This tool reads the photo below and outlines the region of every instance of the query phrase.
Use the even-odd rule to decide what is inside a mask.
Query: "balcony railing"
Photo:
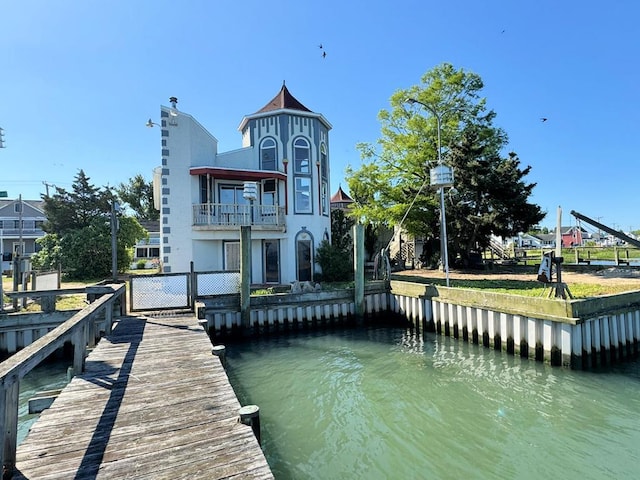
[[[40,237],[45,235],[45,233],[42,229],[38,228],[25,228],[21,229],[12,227],[13,228],[0,228],[0,233],[5,237],[9,237],[18,236],[22,234],[24,236],[35,236]]]
[[[193,204],[193,226],[218,226],[222,227],[247,226],[253,226],[281,228],[285,226],[285,220],[284,207],[268,205],[225,204],[213,203]]]

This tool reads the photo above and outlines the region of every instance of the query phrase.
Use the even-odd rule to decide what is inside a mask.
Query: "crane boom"
[[[575,217],[588,223],[612,235],[617,238],[637,247],[640,248],[640,241],[630,237],[622,232],[613,229],[592,219],[573,210],[570,213]]]

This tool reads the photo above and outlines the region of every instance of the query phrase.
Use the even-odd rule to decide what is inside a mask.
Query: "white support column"
[[[513,315],[512,320],[510,336],[511,335],[513,339],[514,355],[520,355],[520,347],[522,336],[523,318],[519,315]]]
[[[582,362],[583,366],[587,366],[589,369],[593,364],[593,344],[592,335],[593,323],[593,319],[588,319],[585,323],[581,325],[582,337],[583,341]]]
[[[474,328],[477,328],[477,322],[475,316],[475,310],[470,306],[465,307],[465,311],[466,323],[469,336],[469,341],[473,343],[473,334]]]
[[[608,316],[600,317],[600,332],[601,350],[607,360],[607,363],[610,363],[611,359],[610,352],[611,343],[610,339],[611,335],[610,336],[609,318]]]
[[[542,336],[543,354],[543,358],[545,362],[551,362],[551,352],[553,345],[553,322],[548,320],[544,320],[542,326]]]
[[[495,336],[497,331],[499,331],[499,314],[491,310],[487,312],[488,323],[488,327],[487,331],[489,336],[489,344],[491,348],[495,348]]]
[[[476,308],[476,313],[478,321],[478,332],[479,344],[484,344],[484,338],[486,332],[488,335],[488,326],[489,322],[488,317],[488,311],[480,308]]]
[[[633,356],[634,352],[634,341],[633,318],[635,312],[631,311],[626,313],[625,318],[626,316],[626,327],[627,351],[627,355]]]
[[[512,326],[513,316],[509,314],[501,312],[499,318],[499,333],[501,341],[501,350],[506,351],[507,349],[509,334],[509,326]]]
[[[458,331],[459,338],[464,338],[464,332],[466,328],[466,307],[462,306],[456,306],[456,312]]]
[[[456,323],[456,312],[455,305],[451,303],[447,303],[446,314],[446,322],[448,325],[449,332],[449,336],[454,337],[454,330]]]
[[[619,358],[622,359],[626,358],[627,354],[627,334],[626,313],[621,313],[617,315],[617,320],[619,331]]]
[[[616,363],[620,360],[619,335],[618,320],[617,315],[611,315],[609,318],[610,338],[611,352],[611,361]]]
[[[573,326],[569,324],[563,323],[561,326],[560,336],[561,334],[561,342],[562,365],[566,367],[572,366],[572,358],[573,356],[581,358],[582,348],[582,340],[580,332],[580,325]]]

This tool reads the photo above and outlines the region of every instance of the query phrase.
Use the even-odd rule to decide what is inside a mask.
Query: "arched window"
[[[303,137],[298,137],[293,144],[294,172],[294,210],[296,214],[308,214],[313,213],[312,194],[312,177],[310,151],[310,146],[308,140]]]
[[[300,137],[294,141],[294,170],[296,174],[311,174],[310,165],[310,149],[308,141],[304,138]]]
[[[276,170],[277,148],[276,141],[272,138],[266,138],[261,142],[260,149],[260,168],[263,170]]]
[[[296,236],[296,276],[298,281],[313,281],[313,238],[307,230],[303,228]]]

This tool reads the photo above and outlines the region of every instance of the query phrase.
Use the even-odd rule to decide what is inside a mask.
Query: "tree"
[[[115,189],[119,197],[123,202],[127,203],[134,212],[135,218],[139,221],[157,221],[159,218],[159,211],[154,207],[153,186],[153,181],[146,182],[141,174],[137,174],[136,176],[130,179],[128,184],[122,183]]]
[[[353,250],[353,241],[351,233],[355,221],[350,217],[345,215],[344,211],[340,209],[333,209],[331,212],[331,243],[338,248],[348,252]]]
[[[74,180],[71,193],[57,187],[54,196],[44,196],[44,209],[48,220],[43,228],[48,234],[38,241],[42,249],[32,256],[32,263],[39,268],[56,268],[60,264],[64,272],[71,278],[83,279],[108,277],[111,272],[112,265],[111,230],[111,203],[115,198],[108,189],[99,189],[92,185],[89,179],[81,169]],[[147,234],[136,219],[118,214],[119,228],[117,234],[117,266],[119,271],[124,271],[132,260],[132,248],[139,239],[144,238]]]
[[[53,196],[43,195],[44,209],[48,219],[43,226],[43,230],[48,233],[55,233],[61,236],[71,230],[75,230],[84,227],[97,218],[109,218],[110,210],[110,200],[111,196],[109,192],[101,190],[90,183],[90,179],[81,168],[74,178],[71,193],[60,187],[55,187],[55,192]]]
[[[347,169],[347,182],[353,199],[352,214],[373,224],[390,227],[401,223],[404,230],[417,237],[425,237],[425,245],[438,245],[440,234],[440,206],[438,192],[430,187],[430,170],[438,162],[438,134],[440,134],[441,154],[444,162],[455,168],[455,189],[447,190],[445,206],[450,260],[468,264],[473,252],[487,246],[491,233],[498,235],[514,235],[538,223],[544,216],[539,207],[527,201],[535,185],[524,181],[531,167],[521,168],[517,154],[511,152],[505,157],[501,152],[507,147],[507,134],[493,124],[496,114],[486,110],[486,99],[479,97],[484,84],[479,76],[445,63],[434,68],[421,77],[421,84],[395,92],[390,99],[391,109],[379,112],[382,135],[376,146],[364,143],[358,145],[363,161],[359,170]],[[415,99],[416,103],[409,104],[406,99]],[[435,252],[425,252],[428,257]]]

